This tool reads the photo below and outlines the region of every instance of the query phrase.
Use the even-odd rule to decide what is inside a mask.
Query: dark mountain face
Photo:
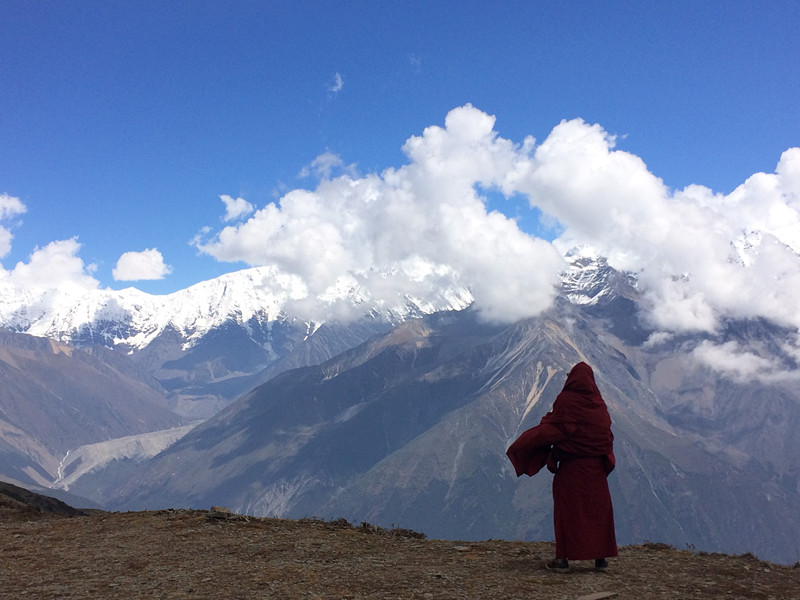
[[[0,326],[19,333],[37,333],[78,348],[110,348],[131,360],[144,378],[151,378],[168,398],[174,411],[193,419],[206,419],[247,391],[286,368],[320,363],[402,321],[439,310],[459,310],[471,303],[471,294],[462,287],[447,286],[422,300],[407,295],[394,306],[372,301],[361,289],[342,290],[342,296],[330,301],[350,317],[360,316],[354,324],[349,317],[346,325],[329,322],[310,322],[291,313],[292,303],[279,273],[271,267],[256,267],[220,276],[166,296],[154,296],[132,289],[75,291],[9,289],[0,300]]]
[[[133,366],[128,370],[120,366],[120,357],[110,351],[84,351],[42,338],[0,331],[0,476],[14,481],[47,485],[56,478],[60,460],[67,451],[87,443],[177,426],[181,423],[181,418],[166,408],[164,398],[158,391],[132,376]]]
[[[549,473],[517,479],[504,454],[509,443],[548,411],[571,366],[582,359],[592,365],[613,419],[618,467],[609,478],[621,544],[653,540],[700,549],[755,553],[771,560],[794,562],[800,537],[798,471],[790,457],[797,455],[800,393],[782,386],[761,384],[738,385],[696,365],[685,346],[647,347],[632,344],[629,327],[622,336],[612,334],[615,320],[631,319],[614,306],[582,308],[563,301],[548,314],[504,328],[478,323],[470,312],[439,314],[405,324],[317,366],[287,371],[255,389],[105,492],[113,507],[129,509],[224,504],[238,511],[264,515],[337,517],[422,530],[431,536],[458,539],[549,539],[553,536]]]
[[[143,334],[131,326],[129,315],[118,322],[105,319],[71,332],[72,344],[0,329],[0,476],[25,485],[34,484],[47,486],[81,466],[74,451],[81,446],[170,428],[211,416],[248,391],[284,370],[325,361],[379,333],[384,333],[392,327],[382,315],[370,315],[353,324],[323,324],[310,331],[308,324],[287,318],[267,319],[260,315],[242,323],[230,318],[192,342],[172,326],[165,327],[151,342],[141,347],[123,343],[109,348],[111,340]],[[82,483],[92,497],[98,497],[97,489],[124,478],[132,462],[124,458],[100,475],[90,473]],[[69,465],[64,465],[65,453],[73,452]]]
[[[0,480],[0,515],[5,522],[19,520],[31,520],[52,515],[67,517],[86,516],[85,512],[75,508],[58,499],[51,496],[42,495]]]
[[[379,333],[384,333],[392,327],[384,320],[367,318],[352,324],[344,325],[333,323],[322,325],[311,334],[306,323],[288,320],[262,321],[255,319],[241,325],[231,320],[212,330],[193,345],[187,347],[186,340],[175,329],[167,328],[145,348],[131,352],[131,360],[156,381],[163,390],[172,409],[184,416],[201,419],[210,417],[240,396],[284,370],[323,362]]]

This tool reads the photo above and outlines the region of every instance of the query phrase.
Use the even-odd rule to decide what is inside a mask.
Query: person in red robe
[[[518,477],[524,474],[533,476],[545,466],[553,473],[554,525],[556,546],[555,559],[547,563],[546,568],[560,572],[569,572],[569,560],[595,560],[595,569],[607,570],[607,558],[618,555],[615,534],[612,504],[606,477],[615,467],[611,421],[606,405],[597,387],[591,367],[582,361],[571,368],[564,386],[554,402],[552,410],[542,418],[540,424],[522,433],[507,450],[507,455],[515,469]]]

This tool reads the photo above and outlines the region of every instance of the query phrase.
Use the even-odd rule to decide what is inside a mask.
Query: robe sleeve
[[[613,451],[607,454],[603,457],[604,461],[604,468],[607,476],[614,470],[616,463],[615,456]]]
[[[565,437],[561,430],[552,424],[543,423],[524,432],[511,444],[506,453],[514,468],[518,477],[524,474],[531,476],[535,475],[546,463],[553,444],[563,441]]]

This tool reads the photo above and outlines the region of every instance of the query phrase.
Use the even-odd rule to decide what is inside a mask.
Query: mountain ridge
[[[0,324],[11,330],[83,345],[119,346],[133,351],[142,350],[170,326],[184,338],[184,349],[191,347],[212,330],[230,320],[246,327],[255,319],[255,323],[297,320],[286,311],[286,304],[303,298],[305,291],[299,282],[271,267],[253,267],[222,275],[167,295],[151,295],[133,288],[123,290],[97,289],[88,290],[72,287],[56,290],[23,291],[6,284],[5,289],[0,289]],[[447,309],[462,309],[471,303],[472,297],[466,289],[454,286],[442,290],[431,298],[423,300],[408,295],[394,306],[372,303],[367,295],[357,288],[338,290],[327,299],[328,304],[342,299],[362,308],[361,315],[384,318],[388,323],[401,322],[411,316]],[[310,335],[323,320],[306,319],[305,324]]]
[[[45,486],[51,483],[65,453],[85,443],[180,425],[183,419],[167,408],[167,401],[160,392],[133,375],[136,370],[121,368],[117,357],[108,350],[91,352],[68,346],[46,339],[0,330],[0,452],[2,458],[2,474],[16,481],[27,481]]]
[[[144,376],[171,410],[206,421],[154,456],[121,453],[111,462],[99,460],[69,485],[71,491],[120,510],[223,503],[245,513],[366,519],[379,524],[399,523],[443,537],[518,537],[544,540],[551,531],[548,479],[514,480],[503,451],[523,428],[536,424],[560,388],[559,376],[580,359],[592,363],[614,419],[620,463],[610,482],[615,503],[625,515],[618,528],[622,540],[633,543],[648,539],[712,550],[755,552],[772,559],[791,563],[800,532],[793,530],[793,515],[800,511],[800,472],[788,457],[800,452],[800,398],[789,380],[762,378],[739,382],[736,372],[715,370],[697,357],[704,344],[759,349],[760,355],[793,366],[781,342],[791,331],[765,321],[726,321],[716,333],[658,335],[637,316],[638,291],[634,275],[618,272],[589,250],[572,253],[560,294],[549,311],[509,325],[482,322],[473,308],[426,313],[418,307],[397,323],[376,312],[349,323],[228,319],[190,344],[180,330],[168,325],[141,350],[72,344],[58,346],[66,351],[103,355],[115,369]],[[77,474],[90,463],[68,467]]]
[[[405,320],[440,310],[462,310],[473,301],[467,289],[452,285],[424,299],[408,295],[398,299],[395,305],[372,301],[358,286],[338,289],[319,301],[333,312],[347,314],[347,320],[310,320],[286,311],[291,307],[302,307],[305,291],[298,281],[269,267],[257,267],[226,274],[168,295],[153,296],[132,288],[125,290],[87,290],[69,286],[58,290],[21,290],[8,283],[0,285],[0,326],[12,331],[52,339],[62,344],[87,349],[104,347],[130,355],[129,365],[139,369],[167,398],[171,409],[189,420],[206,419],[246,391],[287,368],[318,363]]]
[[[320,365],[288,371],[258,387],[152,459],[127,473],[125,482],[114,481],[111,507],[135,510],[179,505],[194,508],[216,500],[250,515],[363,519],[385,527],[394,522],[442,538],[547,539],[552,533],[549,477],[516,479],[504,453],[508,445],[524,429],[536,424],[560,389],[563,377],[579,359],[591,363],[613,419],[618,467],[610,479],[621,543],[638,543],[648,539],[706,550],[755,553],[778,562],[791,562],[799,534],[792,517],[800,508],[797,473],[778,447],[794,448],[797,443],[790,426],[759,430],[747,429],[744,415],[730,436],[702,438],[702,421],[686,420],[650,387],[647,360],[659,364],[673,360],[675,355],[630,347],[607,332],[601,320],[566,301],[545,315],[506,326],[479,324],[470,312],[436,314],[405,323]],[[761,395],[774,387],[732,388],[724,380],[697,366],[674,381],[680,401],[685,380],[691,398],[693,376],[732,394],[729,418],[749,402],[774,410]],[[800,416],[800,400],[795,393],[781,405],[790,424]],[[754,452],[768,438],[772,445]]]

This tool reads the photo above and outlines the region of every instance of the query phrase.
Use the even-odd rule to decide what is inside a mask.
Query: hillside
[[[66,454],[85,444],[175,427],[184,423],[183,418],[168,409],[166,400],[150,379],[140,376],[127,358],[104,348],[80,349],[48,339],[0,330],[0,476],[26,484],[49,485],[58,477]]]
[[[256,318],[243,308],[258,287],[249,271],[198,287],[172,307],[181,315],[204,306],[193,330],[167,324],[147,345],[90,346],[94,340],[131,340],[144,331],[125,320],[96,319],[70,344],[10,331],[0,339],[0,459],[0,476],[22,485],[57,486],[108,510],[201,509],[219,502],[242,514],[288,519],[309,516],[409,527],[440,539],[549,539],[552,523],[549,475],[517,479],[504,451],[521,431],[536,424],[549,407],[570,367],[581,360],[591,364],[612,416],[618,467],[609,479],[620,544],[641,544],[649,540],[705,552],[747,553],[785,565],[800,559],[800,472],[794,457],[800,454],[800,392],[796,386],[797,358],[790,352],[794,331],[766,321],[729,321],[712,334],[657,335],[636,314],[641,295],[633,275],[615,271],[600,256],[573,254],[555,305],[537,317],[509,324],[485,323],[472,309],[427,313],[419,307],[403,317],[374,313],[356,323],[312,324],[274,312]],[[184,436],[175,427],[201,405],[219,411]],[[64,336],[76,329],[62,319],[54,321]],[[136,389],[153,397],[146,407],[137,404]],[[748,377],[741,369],[750,363],[761,366]],[[64,315],[96,313],[61,309]]]
[[[700,554],[655,543],[624,547],[605,573],[595,572],[589,562],[573,563],[572,574],[557,574],[544,570],[543,563],[553,555],[552,543],[501,541],[465,542],[424,539],[408,530],[384,530],[365,525],[353,526],[344,521],[286,520],[220,515],[214,512],[164,510],[155,512],[98,513],[85,517],[14,521],[5,513],[0,525],[3,597],[7,600],[36,597],[128,599],[133,598],[355,598],[514,599],[518,598],[654,600],[664,598],[796,598],[800,583],[800,568],[769,564],[749,555]]]
[[[4,481],[0,481],[0,523],[31,520],[53,517],[67,517],[86,516],[86,513],[71,506],[55,498],[39,494]]]
[[[115,479],[103,473],[87,475],[69,489],[113,509],[205,508],[216,502],[244,514],[285,518],[315,517],[367,521],[387,528],[396,522],[441,539],[548,539],[552,529],[549,473],[517,479],[504,452],[520,432],[538,423],[557,394],[570,367],[582,359],[592,365],[612,416],[617,467],[609,478],[620,544],[639,544],[653,539],[679,547],[735,554],[750,552],[784,565],[796,563],[800,528],[796,470],[789,458],[800,453],[796,423],[800,423],[800,400],[795,389],[748,385],[731,386],[712,372],[693,366],[681,347],[639,349],[608,333],[605,322],[566,302],[553,312],[506,327],[481,324],[468,312],[439,314],[406,323],[320,365],[286,372],[257,388],[153,458],[135,465]],[[710,408],[695,399],[701,394],[721,399]]]

